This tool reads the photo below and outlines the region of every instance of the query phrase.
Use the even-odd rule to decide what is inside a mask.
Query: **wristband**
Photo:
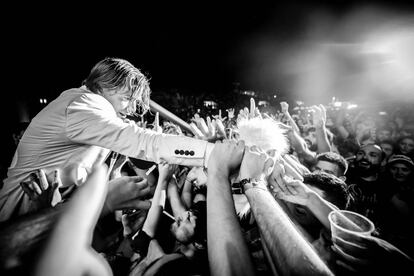
[[[265,180],[246,178],[248,179],[242,179],[239,183],[242,189],[243,193],[245,193],[248,189],[255,188],[261,189],[267,191],[268,191]]]

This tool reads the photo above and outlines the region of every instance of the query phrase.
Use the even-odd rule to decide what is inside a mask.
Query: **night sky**
[[[154,89],[160,88],[219,89],[224,88],[233,81],[239,81],[238,71],[247,62],[241,53],[248,49],[243,49],[244,43],[258,33],[267,30],[269,22],[273,24],[273,31],[279,36],[284,38],[293,36],[300,28],[300,14],[308,8],[305,4],[270,4],[265,5],[241,4],[211,4],[199,5],[177,4],[141,5],[137,3],[129,5],[101,6],[97,9],[58,5],[52,7],[35,5],[14,10],[16,17],[12,17],[8,23],[11,28],[7,30],[7,44],[11,55],[6,58],[17,61],[12,68],[18,70],[21,66],[26,67],[29,74],[25,76],[32,84],[37,84],[39,90],[45,89],[44,93],[51,96],[59,89],[76,85],[85,77],[94,63],[106,56],[115,56],[125,58],[146,72],[151,78]]]
[[[160,2],[145,4],[136,1],[128,3],[113,1],[118,4],[102,3],[98,6],[65,4],[18,4],[4,9],[2,38],[4,65],[7,71],[3,93],[13,101],[14,99],[46,97],[51,100],[66,89],[79,86],[95,63],[106,56],[125,58],[144,71],[150,78],[153,91],[175,88],[191,91],[193,93],[230,91],[233,82],[239,82],[243,89],[264,91],[270,93],[289,93],[289,89],[282,84],[289,81],[289,77],[279,69],[269,72],[269,61],[278,63],[278,55],[262,55],[270,50],[262,45],[271,44],[272,54],[281,49],[289,48],[291,43],[306,37],[307,15],[322,10],[333,18],[340,18],[363,2],[371,3],[372,1],[295,1],[260,4],[253,1],[224,3],[207,1],[200,3],[167,4]],[[411,5],[403,1],[393,1],[392,7],[411,9]],[[260,53],[260,59],[256,59],[255,53]]]

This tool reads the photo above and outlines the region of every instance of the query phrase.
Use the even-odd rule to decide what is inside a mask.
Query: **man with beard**
[[[353,166],[349,170],[346,175],[349,193],[351,197],[351,201],[348,209],[359,213],[369,218],[375,222],[378,214],[376,214],[380,202],[386,194],[381,183],[379,176],[382,161],[385,155],[380,146],[373,144],[367,144],[361,146],[357,153]]]

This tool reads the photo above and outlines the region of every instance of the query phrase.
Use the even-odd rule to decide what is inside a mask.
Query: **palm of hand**
[[[167,164],[159,164],[158,167],[160,177],[165,178],[170,178],[174,172],[175,172],[178,167],[177,165]]]
[[[284,190],[278,189],[280,190],[276,192],[276,196],[281,199],[286,201],[289,202],[301,205],[307,205],[307,204],[309,197],[309,192],[308,194],[309,189],[304,184],[299,181],[292,180],[291,182],[287,182],[286,185],[286,189]]]
[[[243,159],[240,170],[240,175],[242,179],[247,178],[260,179],[264,179],[267,174],[267,171],[274,163],[272,159],[268,158],[269,156],[265,153],[258,150],[254,146],[247,150],[246,149]]]
[[[214,148],[210,156],[208,167],[209,168],[226,171],[226,173],[232,171],[240,165],[243,156],[244,148],[244,142],[241,141],[236,144],[236,141],[225,140],[223,143],[219,142],[216,143]]]
[[[217,124],[216,120],[212,120],[208,115],[207,118],[207,122],[197,114],[195,114],[190,125],[192,129],[193,133],[197,138],[202,139],[208,141],[213,141],[217,139]]]
[[[313,121],[315,125],[320,125],[325,123],[326,121],[326,111],[322,104],[318,106],[312,106],[313,116]]]

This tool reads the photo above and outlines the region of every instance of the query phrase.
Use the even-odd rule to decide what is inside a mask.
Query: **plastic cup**
[[[366,217],[355,212],[343,210],[336,210],[329,213],[328,218],[330,223],[331,229],[332,240],[335,247],[341,249],[341,247],[337,245],[336,241],[340,239],[343,245],[343,242],[352,244],[356,241],[361,237],[366,236],[370,236],[375,229],[373,222]]]

